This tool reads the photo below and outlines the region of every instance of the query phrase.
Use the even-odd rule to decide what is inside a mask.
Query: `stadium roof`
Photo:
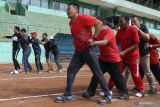
[[[155,10],[141,5],[137,4],[124,0],[78,0],[84,2],[91,4],[97,5],[108,8],[117,8],[117,10],[124,12],[129,13],[143,17],[145,17],[151,19],[159,20],[160,22],[160,11]],[[159,0],[154,0],[154,2],[159,2]]]

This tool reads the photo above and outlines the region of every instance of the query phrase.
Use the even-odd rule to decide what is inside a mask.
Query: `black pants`
[[[119,93],[122,94],[128,94],[128,89],[126,85],[125,79],[124,78],[120,72],[119,62],[113,63],[106,62],[99,60],[99,62],[101,69],[104,75],[107,71],[112,78]],[[97,77],[94,75],[93,75],[89,86],[87,90],[89,93],[94,95],[98,85]]]
[[[60,54],[58,53],[53,53],[56,65],[57,65],[58,70],[62,70],[62,65],[60,63]]]
[[[17,60],[17,56],[19,52],[20,49],[13,49],[12,52],[12,59],[15,69],[16,70],[20,69],[20,68],[19,64]]]
[[[158,63],[159,64],[152,65],[150,66],[151,70],[159,84],[160,84],[160,64]]]
[[[39,52],[40,53],[36,52],[34,53],[35,55],[35,61],[37,69],[37,71],[43,70],[43,66],[40,59],[41,53]]]
[[[100,85],[106,96],[109,95],[110,95],[107,83],[106,82],[102,72],[99,65],[97,57],[95,50],[96,49],[92,49],[90,48],[85,51],[81,53],[75,52],[72,58],[68,68],[67,71],[67,85],[66,90],[64,94],[65,95],[72,95],[72,89],[75,77],[78,72],[82,66],[86,63],[90,68],[94,76],[95,75],[97,78],[97,80]]]
[[[160,84],[160,64],[154,64],[150,65],[151,70],[159,84]],[[143,80],[145,74],[141,66],[140,66],[139,70],[140,68],[140,75]]]

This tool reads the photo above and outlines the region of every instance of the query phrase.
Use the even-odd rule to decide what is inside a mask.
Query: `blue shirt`
[[[37,38],[33,37],[31,38],[32,46],[35,54],[36,53],[41,53],[41,49],[39,43],[40,45],[40,40]]]

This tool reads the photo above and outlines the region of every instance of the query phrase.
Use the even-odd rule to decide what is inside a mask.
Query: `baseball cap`
[[[37,35],[37,32],[32,32],[29,34],[36,35]]]

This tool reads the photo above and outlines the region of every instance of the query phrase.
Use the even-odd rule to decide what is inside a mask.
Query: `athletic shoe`
[[[14,70],[9,73],[14,74]]]
[[[105,95],[104,92],[100,92],[99,95],[99,96],[103,97]]]
[[[56,70],[59,72],[63,72],[63,69],[58,69],[60,70]]]
[[[155,95],[157,94],[157,89],[155,88],[151,88],[148,93],[148,94]]]
[[[138,91],[135,93],[136,98],[137,97],[144,97],[144,91],[141,90],[141,91],[136,90]]]
[[[18,74],[20,72],[18,70],[14,70],[9,73],[13,74]]]
[[[83,93],[82,92],[82,97],[85,98],[89,99],[89,98],[94,96],[94,94],[90,92],[86,91]]]
[[[121,94],[119,98],[119,99],[124,100],[129,100],[129,95],[127,94]]]
[[[73,100],[73,96],[67,96],[61,95],[63,96],[58,96],[55,98],[55,102],[58,103],[60,103],[64,101],[72,101]]]
[[[100,91],[99,96],[104,97],[105,94],[103,93],[105,92],[101,92]],[[110,91],[111,96],[113,95],[112,91]],[[111,99],[112,99],[113,98],[111,98]]]
[[[109,96],[105,97],[105,96],[101,98],[103,99],[98,100],[98,104],[106,104],[111,103],[112,95],[110,94]]]
[[[98,104],[106,104],[111,103],[112,95],[112,91],[110,91],[110,96],[109,94],[106,98],[105,93],[99,101],[98,99]],[[104,92],[103,91],[103,93],[104,93]],[[102,96],[102,93],[101,94]]]

